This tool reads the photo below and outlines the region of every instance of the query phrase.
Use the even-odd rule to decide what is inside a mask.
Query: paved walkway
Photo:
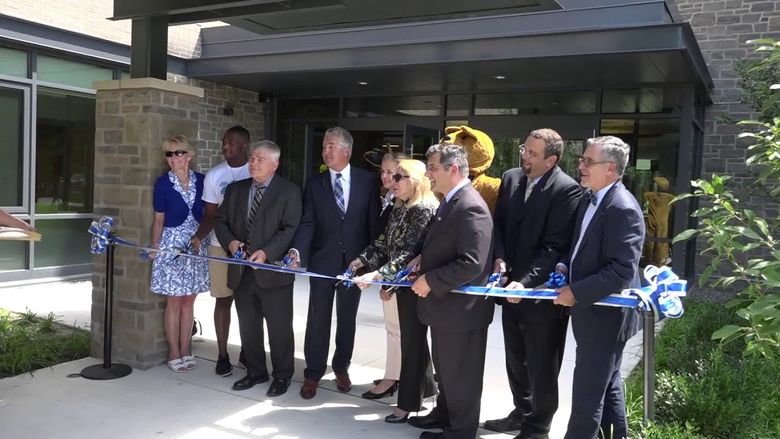
[[[360,304],[354,357],[350,373],[354,386],[348,395],[336,391],[332,373],[325,376],[321,389],[313,400],[305,401],[298,396],[304,365],[302,354],[308,294],[308,281],[300,279],[296,282],[295,301],[296,372],[289,393],[277,398],[266,398],[267,383],[243,392],[230,391],[230,385],[244,374],[238,367],[232,377],[222,378],[213,373],[216,356],[212,315],[214,301],[209,295],[201,295],[196,302],[196,316],[203,324],[203,334],[195,338],[193,352],[200,359],[197,371],[177,375],[162,365],[145,371],[137,370],[123,379],[100,382],[80,378],[77,373],[84,367],[101,361],[88,358],[0,381],[0,438],[82,438],[86,437],[210,439],[269,438],[417,438],[420,431],[407,425],[393,425],[383,422],[383,417],[391,412],[395,397],[376,402],[360,398],[360,394],[369,389],[372,380],[381,377],[385,359],[385,338],[380,301],[376,290],[365,290]],[[89,327],[91,302],[91,282],[80,281],[0,287],[0,307],[17,311],[30,310],[40,314],[54,312],[63,323]],[[504,353],[499,308],[489,331],[481,415],[482,421],[504,416],[513,408],[504,366]],[[560,406],[555,418],[551,438],[562,438],[571,405],[571,386],[575,343],[569,331],[564,365],[560,377]],[[236,362],[240,342],[234,313],[230,338],[232,359]],[[637,361],[641,346],[634,343],[627,348],[624,370]],[[479,437],[497,439],[513,436],[481,430]],[[631,341],[641,343],[641,333]]]

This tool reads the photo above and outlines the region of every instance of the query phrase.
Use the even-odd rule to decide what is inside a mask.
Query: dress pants
[[[488,331],[487,327],[466,331],[451,332],[432,327],[433,363],[439,377],[439,395],[436,410],[439,416],[447,416],[441,420],[450,424],[443,431],[443,437],[447,439],[475,439],[478,430],[487,337]]]
[[[293,284],[272,288],[261,288],[257,283],[252,269],[245,269],[234,295],[239,323],[240,336],[247,363],[247,372],[255,376],[268,376],[264,343],[263,319],[265,319],[268,331],[273,377],[286,380],[291,379],[294,371],[293,295]]]
[[[338,374],[343,374],[348,372],[353,352],[356,323],[356,316],[360,299],[360,289],[355,286],[347,289],[342,283],[335,287],[335,281],[326,279],[310,278],[310,290],[307,323],[305,334],[304,352],[306,363],[304,378],[319,381],[325,373],[330,342],[330,335],[334,296],[336,300],[336,309],[337,323],[335,343],[336,345],[331,365],[334,372]]]
[[[401,367],[401,342],[399,314],[397,299],[397,294],[392,294],[389,300],[382,302],[385,326],[387,334],[386,342],[387,348],[385,373],[383,379],[395,380],[399,380]]]
[[[592,324],[581,328],[576,315],[572,317],[572,324],[577,344],[572,397],[573,404],[565,439],[590,439],[600,437],[607,439],[619,439],[627,437],[627,425],[623,389],[620,371],[623,351],[626,341],[617,340],[617,334],[601,331],[599,327]],[[614,310],[599,310],[606,313]]]
[[[506,355],[506,370],[515,408],[508,416],[523,423],[523,433],[543,434],[549,432],[553,417],[558,407],[558,376],[563,358],[568,320],[568,315],[562,307],[549,301],[522,300],[519,304],[504,303],[502,307],[502,322]]]
[[[434,387],[427,335],[428,327],[420,322],[417,312],[417,302],[419,298],[408,288],[399,288],[395,294],[397,298],[399,319],[401,330],[401,368],[397,404],[400,409],[410,412],[416,412],[421,409],[423,396],[434,394]]]

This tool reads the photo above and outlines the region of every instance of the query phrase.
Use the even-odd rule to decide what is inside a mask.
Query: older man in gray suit
[[[251,177],[229,185],[218,213],[215,231],[225,250],[234,255],[241,249],[250,261],[261,263],[272,263],[284,257],[300,222],[302,207],[301,191],[295,184],[275,174],[279,164],[280,149],[274,142],[266,140],[253,144],[249,151],[249,170]],[[277,396],[287,392],[294,369],[293,296],[294,275],[256,269],[231,264],[228,271],[228,287],[234,291],[240,334],[247,361],[247,375],[233,384],[233,390],[246,390],[269,379],[265,358],[263,320],[267,323],[274,379],[267,392],[267,396]]]
[[[485,285],[491,268],[493,222],[487,205],[468,180],[468,166],[466,153],[459,145],[433,145],[428,151],[427,175],[431,182],[432,190],[444,196],[439,209],[428,231],[421,250],[420,267],[421,276],[412,284],[412,290],[422,298],[418,303],[419,321],[431,327],[433,359],[439,378],[439,394],[437,407],[427,416],[408,419],[410,424],[422,428],[442,427],[443,433],[423,432],[419,438],[449,438],[474,439],[478,427],[488,326],[492,321],[494,302],[481,297],[450,292],[461,285]]]

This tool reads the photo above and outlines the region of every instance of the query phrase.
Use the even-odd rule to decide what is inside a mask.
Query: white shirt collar
[[[596,198],[596,206],[594,207],[598,207],[606,194],[619,180],[616,180],[616,181],[610,184],[598,191],[594,193],[594,194]]]
[[[347,164],[345,168],[339,172],[329,168],[331,179],[333,181],[335,180],[337,172],[341,174],[341,178],[346,181],[350,181],[351,169],[350,164]]]
[[[470,182],[468,178],[465,178],[459,182],[446,196],[445,198],[445,202],[449,202],[454,195],[458,190]]]

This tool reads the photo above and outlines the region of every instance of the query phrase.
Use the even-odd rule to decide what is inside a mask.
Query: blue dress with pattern
[[[210,287],[208,272],[208,260],[204,259],[181,256],[174,259],[175,255],[165,254],[158,254],[153,263],[150,289],[154,293],[167,296],[185,296],[209,291]],[[196,196],[196,181],[197,177],[194,172],[190,170],[188,191],[184,191],[178,179],[173,172],[169,171],[168,176],[174,187],[175,191],[181,195],[188,207],[188,216],[182,225],[171,227],[164,227],[162,233],[159,244],[161,250],[181,249],[187,247],[193,234],[197,231],[199,224],[192,214],[192,209]],[[200,246],[200,255],[206,255],[209,244],[207,238]]]

